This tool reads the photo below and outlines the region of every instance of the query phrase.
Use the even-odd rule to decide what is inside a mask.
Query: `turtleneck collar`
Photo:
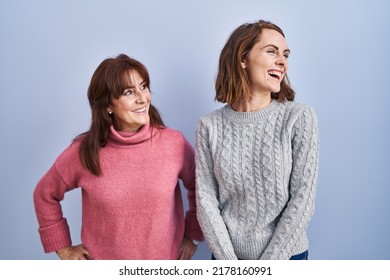
[[[129,146],[141,144],[148,141],[152,136],[152,132],[153,134],[152,128],[149,123],[146,123],[138,132],[134,132],[116,131],[112,124],[110,127],[110,132],[109,137],[113,144],[124,146]]]
[[[227,118],[233,121],[240,122],[253,122],[265,120],[269,117],[268,116],[277,110],[281,103],[276,100],[273,99],[270,104],[263,108],[256,111],[250,112],[240,112],[234,111],[230,105],[226,105],[224,108],[224,112]]]

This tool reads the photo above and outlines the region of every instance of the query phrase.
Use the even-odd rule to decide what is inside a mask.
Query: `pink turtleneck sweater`
[[[82,191],[82,225],[81,240],[93,259],[176,259],[184,236],[194,240],[204,240],[196,216],[194,150],[181,133],[170,128],[162,129],[153,128],[147,124],[138,133],[127,133],[115,131],[111,126],[109,140],[106,146],[100,150],[100,162],[103,175],[96,177],[82,167],[79,158],[79,141],[74,142],[62,152],[48,172],[41,178],[34,192],[34,203],[39,225],[39,232],[45,252],[52,252],[71,245],[71,239],[68,224],[62,213],[60,202],[66,192],[79,187]],[[186,189],[189,202],[189,210],[184,218],[182,199],[178,180],[181,179]]]

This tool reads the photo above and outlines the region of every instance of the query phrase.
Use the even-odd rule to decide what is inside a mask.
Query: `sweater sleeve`
[[[214,174],[214,166],[210,146],[210,131],[206,124],[200,121],[198,125],[196,137],[196,195],[198,219],[208,244],[216,259],[236,260],[238,258],[235,254],[228,230],[221,215],[219,207],[219,199],[218,184]]]
[[[66,184],[57,167],[59,160],[59,158],[53,165],[39,181],[34,191],[33,196],[35,210],[39,226],[38,230],[45,253],[53,252],[63,248],[72,244],[69,228],[66,218],[63,217],[60,201],[62,201],[65,193],[73,188]],[[67,149],[63,152],[66,153]]]
[[[292,135],[292,169],[290,177],[289,187],[290,199],[280,219],[274,234],[267,248],[260,259],[288,259],[293,255],[292,251],[300,238],[306,229],[313,214],[315,198],[318,169],[319,153],[319,141],[316,114],[312,108],[306,107],[298,118],[293,128]]]
[[[182,180],[183,184],[187,191],[188,206],[188,210],[186,214],[185,221],[185,231],[184,235],[188,238],[192,240],[203,241],[204,237],[197,218],[196,208],[195,185],[195,154],[194,149],[190,143],[183,136],[184,140],[183,163],[183,167],[179,175],[180,179]]]

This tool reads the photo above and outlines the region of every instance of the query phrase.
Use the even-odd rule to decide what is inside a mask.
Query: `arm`
[[[203,240],[203,235],[199,225],[196,213],[195,188],[195,159],[194,150],[190,143],[184,138],[183,155],[183,167],[178,177],[182,180],[183,184],[187,191],[188,206],[188,210],[186,214],[185,227],[185,236],[192,240]]]
[[[58,167],[62,166],[66,166],[68,178],[75,177],[71,175],[78,166],[74,160],[78,160],[78,156],[77,149],[69,147],[59,156],[54,164],[40,180],[35,188],[33,196],[36,215],[38,220],[39,228],[38,230],[44,250],[47,253],[56,251],[60,258],[64,258],[66,250],[62,250],[71,246],[72,245],[68,224],[66,220],[63,216],[62,210],[60,202],[64,199],[65,192],[66,192],[74,188],[69,185],[78,185],[73,183],[77,180],[71,180],[73,184],[66,183],[59,170]]]
[[[296,122],[293,128],[292,143],[292,168],[289,185],[290,197],[288,204],[283,213],[272,238],[261,259],[289,259],[291,256],[291,251],[296,244],[300,236],[305,232],[313,213],[315,198],[318,169],[319,149],[319,144],[317,122],[317,118],[314,110],[310,108],[306,108]]]
[[[193,255],[197,249],[197,247],[192,240],[201,241],[204,239],[197,217],[196,211],[195,188],[195,155],[194,150],[190,143],[183,137],[184,142],[183,147],[183,167],[178,177],[182,180],[183,184],[187,191],[188,207],[189,208],[186,214],[185,221],[185,231],[183,240],[181,245],[178,259],[191,259]]]
[[[218,184],[214,175],[214,163],[211,155],[209,129],[204,123],[200,122],[198,126],[196,138],[196,197],[198,218],[206,240],[210,248],[217,259],[237,259],[230,238],[227,228],[222,218],[219,207],[219,197]]]
[[[61,178],[54,164],[46,174],[40,179],[34,191],[34,203],[36,215],[38,220],[39,228],[38,230],[45,253],[53,252],[71,245],[71,240],[70,233],[67,221],[63,216],[60,201],[63,200],[65,192],[69,189]]]

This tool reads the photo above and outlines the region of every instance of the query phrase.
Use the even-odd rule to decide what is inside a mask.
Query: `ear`
[[[111,115],[113,113],[111,108],[108,106],[107,109],[107,113]]]
[[[246,62],[246,58],[245,58],[241,60],[241,67],[244,69],[248,68],[247,67]]]

